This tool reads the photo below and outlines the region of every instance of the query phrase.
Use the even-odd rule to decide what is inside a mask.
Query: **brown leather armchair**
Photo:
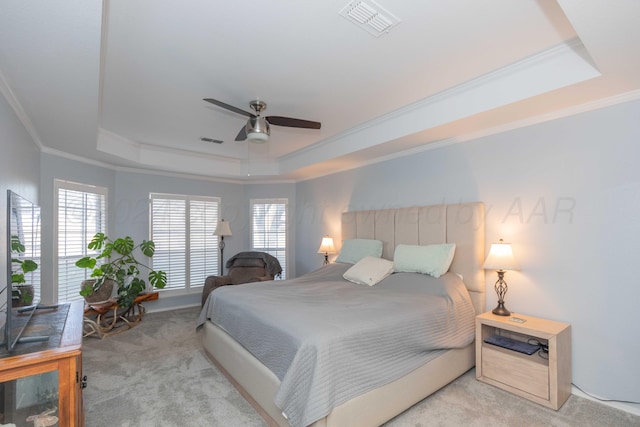
[[[219,276],[210,276],[206,278],[205,284],[203,289],[201,305],[203,306],[211,292],[221,286],[236,285],[246,283],[274,280],[275,276],[280,276],[282,271],[279,261],[270,254],[263,252],[240,252],[228,260],[225,265],[228,270],[227,275]]]

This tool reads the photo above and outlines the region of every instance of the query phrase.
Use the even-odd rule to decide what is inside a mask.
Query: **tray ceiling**
[[[276,2],[192,0],[188,2],[139,0],[82,1],[3,0],[0,16],[0,90],[44,151],[116,167],[155,170],[241,180],[299,180],[542,121],[638,97],[640,85],[640,28],[640,1],[620,0],[613,9],[606,0],[517,1],[493,0],[370,2],[398,21],[386,33],[376,36],[340,15],[349,2],[283,0]],[[247,118],[205,102],[202,98],[214,98],[248,111],[250,100],[259,99],[268,103],[266,115],[285,116],[323,122],[320,131],[272,126],[270,140],[263,145],[233,141]],[[224,141],[220,144],[202,141],[201,137]]]

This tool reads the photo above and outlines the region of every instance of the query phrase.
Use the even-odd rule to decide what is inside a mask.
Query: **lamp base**
[[[220,236],[221,238],[221,240],[219,244],[220,254],[220,275],[223,276],[224,274],[224,258],[223,254],[225,246],[224,237],[225,236]]]
[[[498,304],[498,305],[492,312],[493,314],[501,316],[508,316],[512,313],[506,309],[504,305],[504,302],[499,301]]]

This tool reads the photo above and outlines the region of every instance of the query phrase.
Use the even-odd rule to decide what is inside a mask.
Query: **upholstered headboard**
[[[483,268],[484,258],[484,204],[480,202],[471,203],[361,211],[342,213],[342,240],[359,238],[381,240],[383,244],[383,258],[392,260],[396,245],[407,244],[422,245],[444,243],[456,243],[456,248],[454,258],[449,271],[461,274],[470,294],[477,314],[485,311],[485,273]]]

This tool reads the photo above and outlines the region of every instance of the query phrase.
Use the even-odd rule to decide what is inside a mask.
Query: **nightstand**
[[[571,328],[569,324],[524,315],[498,316],[489,312],[476,316],[476,378],[482,381],[555,410],[559,409],[571,394]],[[486,343],[483,340],[492,335],[499,335],[522,341],[534,340],[548,346],[548,353],[535,352],[532,356]]]

